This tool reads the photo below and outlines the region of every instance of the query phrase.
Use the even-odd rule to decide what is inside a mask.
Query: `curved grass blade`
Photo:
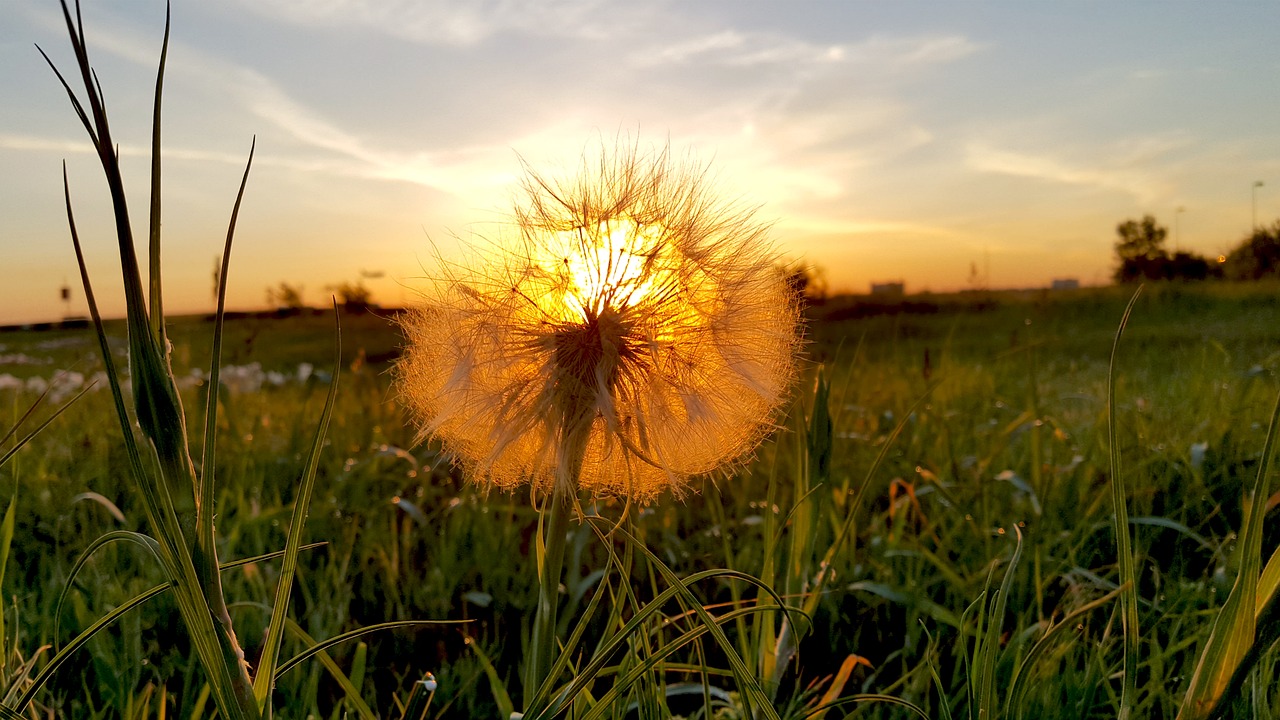
[[[332,677],[342,688],[348,708],[354,709],[355,713],[365,720],[379,720],[377,716],[364,700],[355,684],[327,653],[323,651],[318,651],[318,658]],[[287,621],[288,630],[304,642],[315,647],[318,643],[295,622],[291,619]],[[273,712],[269,702],[266,707],[266,717],[270,717]],[[274,681],[268,688],[268,694],[274,685]],[[273,613],[273,618],[280,613]]]
[[[333,370],[327,397],[303,474],[301,484],[295,500],[273,607],[254,683],[254,693],[260,710],[265,707],[274,681],[276,666],[296,570],[298,553],[307,518],[318,465],[336,398],[341,360],[341,327],[335,300],[334,307],[335,333],[334,339],[335,351]]]
[[[139,606],[170,588],[173,584],[161,584],[151,588],[125,602],[76,636],[68,645],[58,651],[46,666],[37,674],[32,683],[22,695],[16,704],[16,709],[21,713],[48,679],[76,650],[84,645],[98,632],[109,625],[129,610]],[[219,569],[223,571],[283,556],[283,551],[276,552],[240,559],[223,564]],[[310,549],[324,545],[324,543],[313,543],[300,549]]]
[[[275,671],[273,681],[277,680],[285,674],[318,653],[326,651],[331,647],[376,632],[406,627],[415,627],[433,625],[447,625],[470,624],[472,620],[408,620],[406,621],[391,621],[368,626],[345,632],[315,644],[298,654],[279,664]],[[291,631],[302,629],[291,620],[286,623]],[[310,641],[309,637],[303,637],[304,641]]]
[[[580,720],[595,720],[610,710],[610,705],[635,682],[658,666],[666,658],[710,632],[706,625],[699,625],[674,638],[653,654],[642,659],[636,666],[618,678],[606,692],[595,700],[595,706]],[[777,607],[767,606],[752,607],[735,609],[715,619],[720,625],[754,614],[772,613],[777,611]]]
[[[121,541],[133,543],[148,550],[163,567],[164,562],[159,545],[154,539],[146,535],[130,531],[116,530],[104,534],[95,539],[79,556],[70,570],[67,580],[59,594],[54,613],[54,632],[53,641],[55,645],[60,634],[60,626],[63,605],[67,596],[70,591],[79,572],[97,550],[113,542]]]
[[[1116,416],[1115,377],[1119,343],[1143,288],[1140,284],[1126,307],[1114,337],[1107,377],[1107,402],[1108,452],[1110,464],[1110,482],[1113,510],[1113,528],[1116,538],[1121,591],[1120,598],[1123,641],[1123,664],[1122,687],[1118,720],[1128,720],[1136,698],[1136,684],[1140,635],[1139,628],[1136,575],[1129,525],[1125,484],[1120,472],[1120,455]]]
[[[638,631],[644,622],[660,611],[663,605],[682,594],[688,594],[688,587],[710,578],[736,579],[755,585],[771,595],[778,607],[769,607],[773,611],[798,612],[786,607],[779,596],[769,587],[757,579],[743,572],[725,569],[711,569],[695,573],[681,580],[677,578],[669,587],[657,595],[624,624],[620,630],[600,646],[568,687],[557,694],[557,705],[544,711],[551,689],[547,684],[542,687],[525,713],[526,717],[550,717],[563,710],[563,703],[582,691],[602,670],[609,659],[626,645],[630,636]]]
[[[624,529],[619,528],[615,531],[620,533],[644,555],[680,598],[686,601],[724,653],[734,674],[735,681],[743,691],[743,701],[749,714],[757,706],[762,717],[772,720],[780,720],[776,710],[772,706],[758,680],[750,670],[727,637],[711,616],[692,594],[686,581],[682,581],[664,562]],[[751,577],[745,574],[722,570],[715,574],[725,577]],[[779,605],[784,605],[774,591],[768,589]]]
[[[885,694],[865,693],[850,696],[833,702],[821,705],[814,709],[813,713],[821,713],[831,709],[852,705],[867,703],[880,703],[905,708],[924,720],[931,720],[930,716],[918,706],[902,698]]]
[[[106,614],[78,635],[52,657],[33,679],[32,683],[15,702],[17,712],[23,712],[35,695],[45,684],[55,671],[79,649],[85,645],[93,636],[113,623],[127,612],[139,606],[168,589],[170,585],[157,585],[132,598]]]
[[[1073,627],[1078,619],[1115,599],[1123,588],[1119,588],[1076,609],[1062,618],[1059,622],[1049,628],[1034,645],[1016,669],[1010,680],[1005,710],[1005,717],[1010,718],[1022,717],[1022,704],[1029,689],[1028,675],[1031,668],[1048,649],[1053,639],[1065,630]]]

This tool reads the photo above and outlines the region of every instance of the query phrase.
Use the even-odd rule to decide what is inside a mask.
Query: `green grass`
[[[618,555],[589,528],[571,522],[560,638],[568,636],[597,595],[608,598],[582,627],[578,668],[625,617],[671,586],[657,560],[679,577],[722,568],[762,577],[800,607],[860,490],[848,540],[837,549],[794,660],[780,675],[775,702],[782,716],[804,717],[851,654],[859,656],[838,695],[881,694],[907,701],[931,718],[966,717],[981,704],[1002,717],[1115,717],[1120,703],[1123,636],[1114,591],[1119,581],[1110,497],[1106,399],[1108,355],[1128,294],[1118,289],[1047,295],[934,298],[922,312],[863,316],[841,301],[813,309],[808,356],[831,383],[832,442],[825,476],[809,472],[813,450],[792,419],[738,476],[707,479],[699,494],[632,513],[630,530],[655,557]],[[396,620],[459,619],[470,624],[382,632],[329,650],[335,664],[358,681],[362,699],[383,717],[397,717],[418,679],[430,670],[440,683],[427,712],[432,717],[497,717],[496,680],[514,697],[537,595],[532,542],[538,519],[526,495],[485,495],[461,480],[431,445],[415,446],[385,372],[399,339],[386,319],[344,317],[343,377],[319,466],[305,539],[327,544],[301,553],[291,615],[310,638],[324,639],[361,626]],[[1133,717],[1171,716],[1178,711],[1203,644],[1241,566],[1234,548],[1266,436],[1280,342],[1280,294],[1275,286],[1168,286],[1144,291],[1119,344],[1115,385],[1117,433],[1136,563],[1140,637]],[[15,528],[4,583],[6,629],[26,657],[43,644],[63,643],[105,613],[162,579],[138,548],[117,544],[102,550],[82,571],[60,619],[52,607],[78,554],[105,531],[145,529],[144,511],[132,489],[108,392],[90,392],[0,469],[0,488],[16,492]],[[280,550],[328,384],[314,376],[248,392],[224,392],[218,432],[220,557],[226,561]],[[174,602],[161,595],[88,643],[84,672],[60,671],[36,701],[67,717],[156,717],[159,705],[184,718],[198,705],[203,682],[190,647],[160,634],[177,622]],[[331,356],[331,318],[282,321],[248,318],[228,323],[223,362],[295,375],[299,362],[323,369]],[[705,637],[675,651],[615,704],[659,708],[664,684],[703,681],[736,692],[724,648]],[[0,332],[2,352],[49,358],[46,365],[0,366],[0,372],[25,376],[67,367],[91,376],[100,366],[88,331]],[[261,644],[279,566],[267,561],[224,573],[232,615],[252,661]],[[308,662],[283,677],[275,694],[278,717],[337,716],[345,706],[341,688],[320,662]],[[730,643],[751,667],[781,632],[781,617],[747,614],[722,626]],[[714,574],[690,587],[698,603],[721,615],[764,598],[750,585]],[[209,325],[193,318],[170,324],[176,376],[207,364]],[[633,652],[656,653],[696,625],[673,599],[633,642]],[[833,709],[826,717],[916,717],[914,709],[871,697]],[[0,429],[15,423],[35,396],[0,389]],[[1262,530],[1263,562],[1280,541],[1280,521],[1273,510]],[[1255,707],[1280,716],[1280,694],[1261,681]],[[200,387],[191,386],[182,398],[193,428],[203,415]],[[813,372],[798,393],[798,413],[812,413]],[[630,581],[600,579],[612,556]],[[865,479],[898,424],[902,431],[864,487]],[[607,695],[614,674],[587,685],[595,698]],[[605,664],[625,674],[629,661],[623,652]],[[622,508],[602,502],[599,515],[617,519]],[[304,647],[287,634],[282,659]],[[1275,664],[1274,652],[1262,659],[1263,678]],[[906,411],[933,386],[916,413]]]

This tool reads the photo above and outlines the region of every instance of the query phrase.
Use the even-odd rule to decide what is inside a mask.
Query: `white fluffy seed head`
[[[525,482],[549,490],[561,466],[581,454],[578,488],[648,503],[667,490],[680,493],[687,478],[744,458],[768,431],[794,380],[799,333],[798,301],[783,279],[763,226],[746,211],[712,198],[700,169],[675,163],[666,151],[644,154],[625,147],[586,163],[579,178],[557,184],[532,171],[514,215],[515,240],[498,244],[474,263],[443,268],[421,306],[407,313],[402,323],[409,343],[396,371],[400,394],[418,424],[421,439],[437,437],[475,482],[509,490]]]

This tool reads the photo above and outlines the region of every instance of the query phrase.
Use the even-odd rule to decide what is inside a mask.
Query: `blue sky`
[[[331,284],[383,272],[368,282],[382,303],[406,300],[435,252],[473,234],[490,235],[509,207],[522,157],[539,169],[572,168],[587,145],[625,134],[709,161],[726,194],[759,207],[783,253],[819,265],[834,287],[863,291],[872,280],[903,279],[910,290],[967,288],[973,265],[992,287],[1039,287],[1060,276],[1101,284],[1110,276],[1115,224],[1149,212],[1170,228],[1170,243],[1213,256],[1238,242],[1249,229],[1255,192],[1260,223],[1280,218],[1280,44],[1274,42],[1280,7],[1276,2],[870,2],[703,0],[697,2],[310,0],[176,0],[165,96],[165,267],[171,310],[200,312],[212,308],[211,273],[252,136],[259,145],[237,233],[229,289],[234,307],[263,305],[266,288],[282,281],[304,285],[306,299],[319,305]],[[106,312],[118,314],[116,274],[104,186],[68,101],[33,46],[38,43],[66,70],[72,61],[56,1],[0,0],[0,276],[0,322],[52,319],[64,313],[57,288],[77,276],[62,209],[60,167],[66,158],[79,220]],[[85,28],[132,185],[135,223],[143,222],[150,101],[165,9],[160,0],[85,1]],[[84,312],[77,287],[71,310]]]

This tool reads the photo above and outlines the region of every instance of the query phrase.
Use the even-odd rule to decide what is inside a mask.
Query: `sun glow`
[[[672,258],[664,257],[662,240],[667,231],[663,227],[651,225],[643,226],[629,220],[612,220],[600,223],[595,233],[582,228],[556,234],[549,248],[555,251],[555,257],[542,261],[560,280],[563,285],[559,300],[570,313],[572,320],[580,321],[599,316],[609,309],[620,311],[637,305],[675,279]]]

